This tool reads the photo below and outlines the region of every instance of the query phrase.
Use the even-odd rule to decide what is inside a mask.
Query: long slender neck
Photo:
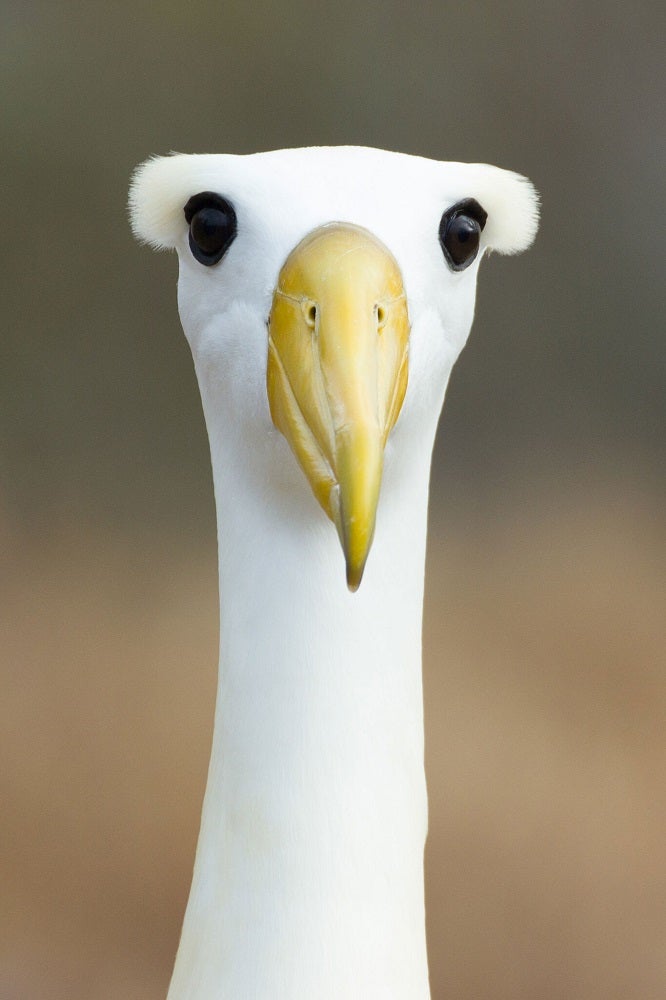
[[[242,455],[239,441],[217,434],[204,396],[211,442],[218,515],[221,622],[220,667],[214,738],[193,881],[168,1000],[373,1000],[424,1000],[429,997],[424,918],[423,855],[427,818],[423,757],[421,623],[430,446],[426,442],[409,476],[387,463],[374,544],[360,591],[351,595],[345,586],[344,565],[335,531],[310,496],[308,486],[277,433],[265,454]]]

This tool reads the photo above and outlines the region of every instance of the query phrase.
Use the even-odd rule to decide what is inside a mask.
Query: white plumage
[[[528,180],[484,164],[444,163],[371,149],[344,147],[289,150],[251,155],[173,156],[149,161],[137,170],[129,197],[135,235],[157,248],[177,249],[180,265],[178,307],[195,362],[210,441],[218,519],[220,590],[220,667],[213,747],[192,887],[169,996],[170,1000],[422,1000],[429,997],[423,895],[423,850],[428,820],[422,749],[421,627],[429,469],[436,427],[450,371],[466,340],[473,317],[476,275],[484,250],[516,253],[530,245],[537,227],[537,198]],[[374,332],[356,335],[353,317],[343,337],[327,325],[327,288],[344,299],[341,316],[367,277],[354,271],[366,253],[403,279],[404,294],[374,301]],[[209,266],[194,257],[184,207],[201,192],[221,197],[235,210],[235,233],[220,261]],[[473,199],[481,231],[477,255],[457,271],[442,249],[442,214]],[[344,254],[336,250],[334,288],[322,267],[323,292],[294,293],[289,282],[295,268],[299,282],[312,233],[321,241],[351,240]],[[280,303],[294,304],[297,327],[281,326]],[[352,414],[362,413],[371,430],[358,432]],[[363,353],[376,339],[387,358]],[[340,542],[347,560],[348,579],[360,590],[348,592]],[[338,375],[349,367],[349,400]],[[365,454],[377,469],[366,485]],[[408,324],[395,312],[406,297]]]

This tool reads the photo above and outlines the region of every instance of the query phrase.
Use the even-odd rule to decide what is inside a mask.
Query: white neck
[[[251,447],[234,435],[201,386],[211,445],[218,517],[221,630],[219,682],[213,745],[192,887],[168,1000],[426,1000],[429,994],[425,938],[423,854],[428,814],[423,764],[421,629],[429,464],[434,429],[409,456],[409,468],[400,467],[389,442],[375,540],[360,590],[351,595],[346,588],[343,558],[334,528],[317,506],[282,437],[271,431],[267,445]]]

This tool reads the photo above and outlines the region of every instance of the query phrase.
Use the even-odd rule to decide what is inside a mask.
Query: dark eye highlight
[[[213,266],[219,262],[236,236],[237,228],[237,220],[235,211],[231,203],[221,196],[212,192],[202,192],[190,198],[184,208],[185,218],[189,225],[189,245],[195,259],[206,266]]]
[[[464,199],[451,207],[442,216],[439,228],[439,239],[446,260],[450,268],[455,271],[464,270],[477,256],[481,234],[487,219],[487,213],[475,199]]]

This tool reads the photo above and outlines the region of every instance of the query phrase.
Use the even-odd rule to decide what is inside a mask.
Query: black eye
[[[439,238],[445,258],[452,270],[461,271],[471,264],[477,255],[481,233],[487,220],[487,213],[475,199],[464,199],[451,207],[443,214],[439,229]]]
[[[219,262],[235,237],[237,230],[236,214],[232,205],[220,195],[210,192],[202,192],[189,199],[184,209],[185,218],[189,225],[189,243],[191,251],[196,260],[207,266],[211,266]]]

